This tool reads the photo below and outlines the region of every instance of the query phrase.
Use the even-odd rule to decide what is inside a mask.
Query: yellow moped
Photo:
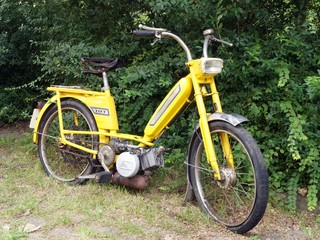
[[[34,111],[31,126],[34,130],[33,142],[38,145],[38,153],[42,166],[48,175],[69,184],[80,184],[89,179],[102,183],[112,182],[143,190],[147,186],[149,176],[158,168],[164,165],[164,146],[156,147],[156,143],[163,133],[191,103],[195,102],[199,119],[189,143],[187,158],[185,162],[187,169],[187,188],[185,202],[195,196],[199,205],[207,215],[222,223],[230,230],[239,233],[244,233],[252,229],[261,219],[266,209],[268,197],[268,176],[264,160],[260,150],[254,139],[240,124],[249,121],[244,117],[234,113],[225,113],[222,109],[214,77],[222,71],[223,59],[208,57],[208,46],[213,42],[228,43],[215,37],[211,28],[203,32],[204,38],[203,57],[193,60],[189,49],[180,37],[163,28],[157,28],[140,25],[138,30],[132,31],[135,36],[151,36],[158,40],[165,38],[173,39],[182,47],[187,57],[186,65],[190,73],[178,81],[162,101],[147,124],[142,136],[120,133],[114,99],[111,94],[107,73],[121,65],[119,58],[81,58],[85,65],[84,73],[100,76],[103,80],[102,92],[93,91],[76,86],[52,86],[47,89],[55,94],[47,103]],[[213,112],[207,112],[209,103]]]

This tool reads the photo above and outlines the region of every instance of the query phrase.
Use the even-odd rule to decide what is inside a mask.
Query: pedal
[[[112,178],[112,173],[108,171],[103,171],[105,172],[101,172],[95,173],[95,181],[98,183],[107,183],[111,182]]]
[[[112,173],[108,171],[102,171],[104,172],[99,172],[87,175],[78,176],[77,178],[82,179],[93,179],[98,183],[109,183],[112,179]]]

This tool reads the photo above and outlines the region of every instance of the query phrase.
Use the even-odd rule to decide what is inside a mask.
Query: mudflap
[[[187,187],[184,199],[183,198],[183,203],[181,203],[185,206],[188,202],[192,202],[195,198],[195,196],[193,190],[192,185],[188,179],[187,186]]]
[[[195,200],[195,197],[193,189],[190,178],[190,172],[189,174],[190,164],[189,158],[191,147],[191,143],[192,144],[194,139],[193,139],[195,134],[194,133],[191,139],[190,144],[190,145],[189,145],[187,158],[185,163],[186,165],[187,171],[187,186],[184,198],[182,203],[184,206],[189,202],[191,202]]]

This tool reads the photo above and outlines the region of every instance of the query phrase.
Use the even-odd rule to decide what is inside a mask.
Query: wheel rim
[[[58,117],[56,111],[48,120],[43,130],[43,135],[41,138],[43,161],[50,175],[61,181],[69,182],[75,180],[77,176],[83,175],[90,167],[90,154],[68,146],[63,146],[59,140],[60,138]],[[63,120],[63,125],[65,130],[92,130],[85,116],[80,112],[73,108],[62,108]],[[72,136],[70,135],[65,137],[70,141],[92,149],[93,147],[93,139],[92,135],[80,135]]]
[[[221,130],[216,130],[211,133],[214,147],[218,160],[219,165],[223,178],[229,174],[231,175],[227,179],[227,184],[225,181],[219,182],[214,180],[212,167],[208,164],[203,145],[203,141],[199,146],[196,153],[195,172],[196,181],[199,192],[199,196],[207,211],[212,217],[228,226],[239,226],[248,219],[253,209],[256,196],[256,187],[255,174],[253,168],[251,159],[246,149],[239,139],[234,135]],[[220,146],[219,133],[228,133],[231,148],[234,159],[235,173],[231,173],[234,171],[228,166],[226,159],[228,156],[225,157]]]

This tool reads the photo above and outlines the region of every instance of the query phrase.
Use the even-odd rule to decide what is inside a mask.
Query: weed
[[[0,238],[6,240],[16,240],[24,238],[28,235],[27,234],[19,230],[15,229],[14,229],[7,232],[0,233]]]
[[[308,237],[308,239],[315,240],[316,238],[317,240],[320,235],[320,226],[318,222],[317,224],[317,220],[319,219],[319,213],[318,216],[315,216],[315,221],[316,225],[315,226],[311,226],[310,221],[313,221],[309,219],[305,219],[305,216],[300,216],[299,224],[301,228]],[[309,217],[310,219],[310,216]]]
[[[69,186],[48,177],[43,171],[36,154],[36,147],[32,143],[32,134],[0,136],[0,239],[32,239],[34,233],[25,233],[20,225],[31,223],[41,227],[36,233],[39,239],[154,239],[209,239],[219,235],[221,239],[228,238],[247,239],[240,235],[235,235],[206,217],[196,205],[190,204],[182,207],[183,195],[185,188],[186,174],[184,170],[167,167],[159,170],[152,178],[148,189],[142,192],[130,190],[126,188],[113,185],[100,185],[91,180],[80,186]],[[252,239],[259,239],[260,233],[272,229],[268,233],[273,234],[273,226],[268,226],[280,216],[275,214],[270,216],[271,220],[267,217],[263,225],[255,231]],[[317,236],[314,232],[315,228],[309,231],[309,224],[305,231],[310,238]],[[290,218],[282,212],[282,216]],[[5,229],[1,226],[11,226]]]
[[[252,240],[259,240],[260,238],[256,235],[254,236],[253,236],[249,239]]]

